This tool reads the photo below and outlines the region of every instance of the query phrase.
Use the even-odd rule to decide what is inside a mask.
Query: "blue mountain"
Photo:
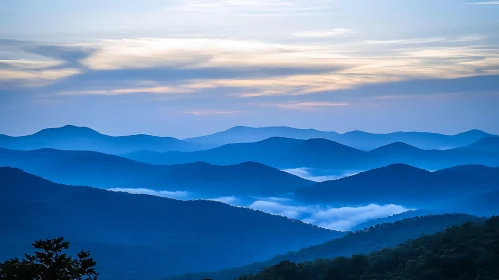
[[[366,150],[370,150],[396,142],[403,142],[422,149],[446,149],[459,147],[471,144],[482,138],[494,136],[490,134],[479,130],[473,130],[453,135],[447,135],[435,133],[421,132],[399,132],[384,134],[379,134],[356,131],[349,132],[342,134],[334,132],[329,132],[310,129],[299,129],[287,127],[268,127],[256,128],[250,127],[238,126],[228,130],[205,136],[185,139],[185,141],[199,144],[219,146],[232,143],[237,143],[258,142],[269,138],[276,137],[292,138],[305,140],[316,138],[322,138],[334,141],[357,149]]]
[[[313,129],[300,129],[282,126],[257,128],[241,126],[237,126],[227,130],[209,135],[185,139],[184,140],[192,143],[218,146],[233,143],[243,143],[256,142],[275,137],[299,139],[305,140],[315,138],[324,138],[329,139],[329,137],[334,137],[340,134],[333,132],[326,132]]]
[[[280,169],[301,168],[305,167],[338,172],[353,170],[366,170],[396,163],[403,163],[431,170],[446,168],[458,165],[481,164],[492,166],[499,166],[499,152],[478,150],[467,147],[444,150],[425,150],[400,142],[392,143],[367,152],[363,151],[326,139],[317,139],[301,140],[277,137],[273,137],[262,141],[251,143],[228,144],[217,148],[202,151],[188,152],[177,152],[157,153],[149,151],[140,151],[122,156],[142,162],[153,164],[176,164],[200,161],[224,165],[241,163],[247,161],[256,161]]]
[[[60,128],[48,128],[31,135],[17,137],[13,137],[5,135],[0,135],[0,147],[19,150],[29,150],[45,148],[49,148],[65,150],[81,150],[94,151],[113,154],[128,153],[145,149],[158,152],[175,151],[191,151],[197,149],[196,145],[177,139],[170,137],[159,137],[147,135],[142,135],[120,136],[116,137],[105,135],[86,127],[80,127],[68,125]]]
[[[350,205],[374,203],[385,204],[390,203],[423,209],[431,209],[440,208],[448,201],[488,192],[499,190],[499,168],[492,168],[484,166],[465,166],[446,169],[432,172],[403,164],[396,164],[378,168],[340,179],[318,183],[312,186],[299,190],[295,193],[297,199],[312,203],[326,203],[336,205]],[[498,213],[499,207],[494,207],[489,211]]]
[[[197,162],[181,165],[161,166],[142,163],[116,156],[101,153],[85,151],[69,151],[46,149],[27,151],[0,149],[0,166],[6,166],[20,168],[28,172],[48,179],[55,182],[73,185],[90,185],[101,188],[144,188],[162,191],[186,191],[195,196],[209,197],[239,195],[272,196],[292,192],[300,188],[311,185],[312,182],[279,170],[254,162],[244,162],[236,165],[226,166],[219,166],[201,162]]]
[[[0,261],[13,257],[22,257],[23,253],[29,252],[33,240],[64,236],[72,244],[72,248],[90,250],[98,265],[99,279],[118,279],[122,280],[157,279],[162,276],[184,273],[229,268],[267,259],[275,255],[317,244],[339,237],[343,233],[323,229],[294,220],[244,208],[233,207],[222,203],[209,201],[181,201],[144,195],[135,195],[114,192],[88,187],[80,187],[56,184],[14,168],[0,168],[0,225]]]

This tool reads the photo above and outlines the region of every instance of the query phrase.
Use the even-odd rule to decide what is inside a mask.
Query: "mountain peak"
[[[96,135],[96,134],[100,135],[100,133],[92,129],[87,127],[83,127],[72,125],[67,125],[60,127],[43,129],[33,135],[47,135],[47,134],[51,135],[66,134],[66,133],[74,135],[75,134],[81,135],[82,134],[92,134]]]
[[[470,136],[492,136],[492,135],[488,133],[478,129],[473,129],[471,130],[457,134],[463,136],[463,135]]]
[[[382,152],[391,151],[403,151],[408,150],[415,151],[422,150],[418,148],[408,144],[404,142],[402,142],[398,141],[400,142],[396,142],[386,145],[382,146],[371,151],[384,151]]]

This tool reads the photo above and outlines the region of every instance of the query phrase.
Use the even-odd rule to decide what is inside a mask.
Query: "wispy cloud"
[[[161,94],[172,93],[187,93],[193,91],[183,88],[172,87],[166,86],[156,86],[154,87],[130,88],[111,89],[97,90],[92,90],[70,91],[66,91],[60,92],[60,95],[122,95],[126,94],[147,93]]]

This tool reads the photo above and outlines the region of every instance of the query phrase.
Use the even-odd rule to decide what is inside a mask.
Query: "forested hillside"
[[[255,275],[243,276],[238,280],[274,280],[278,279],[297,280],[333,279],[338,280],[348,279],[377,280],[406,280],[413,279],[422,280],[469,279],[494,280],[499,279],[499,217],[495,216],[484,221],[466,223],[460,226],[454,226],[442,232],[433,235],[421,237],[391,249],[385,249],[366,255],[355,255],[350,258],[341,257],[330,260],[319,260],[297,264],[288,261],[284,261]]]

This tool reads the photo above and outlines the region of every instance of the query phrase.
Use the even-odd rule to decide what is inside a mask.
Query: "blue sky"
[[[195,0],[170,1],[148,0],[137,1],[97,0],[76,1],[58,0],[19,0],[2,3],[0,14],[0,133],[15,135],[27,134],[43,128],[72,124],[86,126],[114,135],[142,133],[186,137],[209,133],[237,125],[260,126],[280,125],[338,131],[361,130],[373,132],[410,131],[416,130],[455,133],[476,128],[499,133],[499,8],[499,1],[431,0]]]

